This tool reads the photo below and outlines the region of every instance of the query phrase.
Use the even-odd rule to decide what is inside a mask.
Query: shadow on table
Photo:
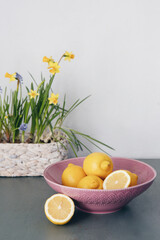
[[[131,218],[133,216],[133,212],[131,207],[127,205],[128,206],[124,206],[123,208],[116,212],[108,214],[95,214],[84,212],[80,210],[77,208],[75,209],[75,213],[73,217],[69,223],[68,224],[68,225],[72,225],[79,224],[83,223],[83,224],[89,220],[91,221],[91,222],[96,220],[97,221],[98,219],[101,220],[103,219],[104,222],[108,220],[109,218],[112,221],[111,219],[126,217],[128,218],[129,217]]]
[[[86,221],[86,220],[92,216],[90,215],[92,214],[88,213],[82,211],[77,208],[75,208],[75,212],[73,217],[69,223],[67,224],[70,225],[74,224],[74,225],[78,223]]]

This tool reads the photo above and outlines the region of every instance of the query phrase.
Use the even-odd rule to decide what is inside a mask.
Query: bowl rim
[[[153,171],[154,175],[152,178],[144,183],[138,184],[138,185],[127,188],[119,189],[108,190],[104,189],[91,189],[77,188],[73,187],[65,186],[61,184],[56,183],[50,180],[46,177],[46,172],[47,172],[49,168],[60,163],[66,162],[70,160],[83,159],[85,159],[85,157],[78,157],[74,158],[69,158],[55,163],[51,164],[45,169],[43,173],[43,177],[44,177],[46,181],[59,187],[59,186],[64,188],[65,189],[69,189],[79,191],[83,191],[96,192],[113,192],[122,191],[126,191],[130,189],[134,189],[138,188],[142,186],[144,186],[154,181],[157,175],[157,173],[155,169],[151,166],[150,165],[139,160],[134,159],[130,158],[120,157],[111,157],[111,159],[121,159],[134,161],[143,164],[148,167]]]

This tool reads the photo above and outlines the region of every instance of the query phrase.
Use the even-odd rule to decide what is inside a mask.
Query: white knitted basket
[[[64,146],[63,148],[62,144],[53,142],[54,143],[35,144],[19,143],[21,144],[4,143],[0,144],[0,176],[12,177],[21,176],[42,176],[43,174],[44,169],[51,164],[56,162],[67,158],[68,151],[66,150],[67,149],[68,145],[66,140],[63,140],[63,144],[67,148],[65,150]]]

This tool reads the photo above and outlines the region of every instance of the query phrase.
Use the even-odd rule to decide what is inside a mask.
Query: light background
[[[72,51],[75,55],[75,59],[71,63],[62,61],[61,66],[61,73],[56,75],[54,86],[54,92],[60,94],[60,102],[66,92],[69,106],[78,98],[83,98],[91,93],[92,96],[73,113],[64,124],[85,133],[86,133],[114,147],[116,151],[107,151],[113,156],[118,156],[138,158],[158,158],[160,155],[160,1],[151,0],[83,0],[79,1],[71,0],[26,0],[28,1],[16,0],[12,1],[6,0],[4,1],[0,0],[0,85],[3,89],[8,83],[8,79],[4,78],[5,71],[11,73],[16,71],[24,77],[24,85],[29,85],[31,80],[29,76],[28,71],[40,82],[40,75],[42,71],[45,77],[49,76],[46,63],[42,63],[43,56],[52,56],[56,61],[66,51]],[[86,152],[79,152],[79,156],[83,156],[87,153]],[[96,147],[90,146],[92,151],[97,151]],[[11,83],[9,88],[14,88],[15,84]]]

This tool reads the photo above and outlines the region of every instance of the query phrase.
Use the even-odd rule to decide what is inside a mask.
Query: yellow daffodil
[[[57,62],[49,62],[48,65],[49,63],[49,67],[47,68],[49,68],[51,73],[54,75],[56,73],[60,72],[59,69],[60,67]]]
[[[5,75],[6,78],[10,78],[10,81],[15,81],[16,79],[16,73],[10,74],[7,72]]]
[[[9,116],[5,116],[5,119],[9,118],[7,117]]]
[[[67,50],[64,55],[64,60],[72,61],[71,60],[72,58],[73,60],[75,56],[71,51],[70,54]]]
[[[43,58],[43,62],[47,62],[49,65],[50,62],[54,62],[54,61],[51,56],[49,59],[48,57],[44,56]]]
[[[49,103],[50,104],[54,104],[55,106],[58,102],[58,100],[59,94],[56,94],[56,95],[53,93],[51,93],[51,97],[49,99],[48,97]]]
[[[30,95],[30,99],[34,98],[40,94],[35,91],[31,90],[31,92],[27,94]]]

